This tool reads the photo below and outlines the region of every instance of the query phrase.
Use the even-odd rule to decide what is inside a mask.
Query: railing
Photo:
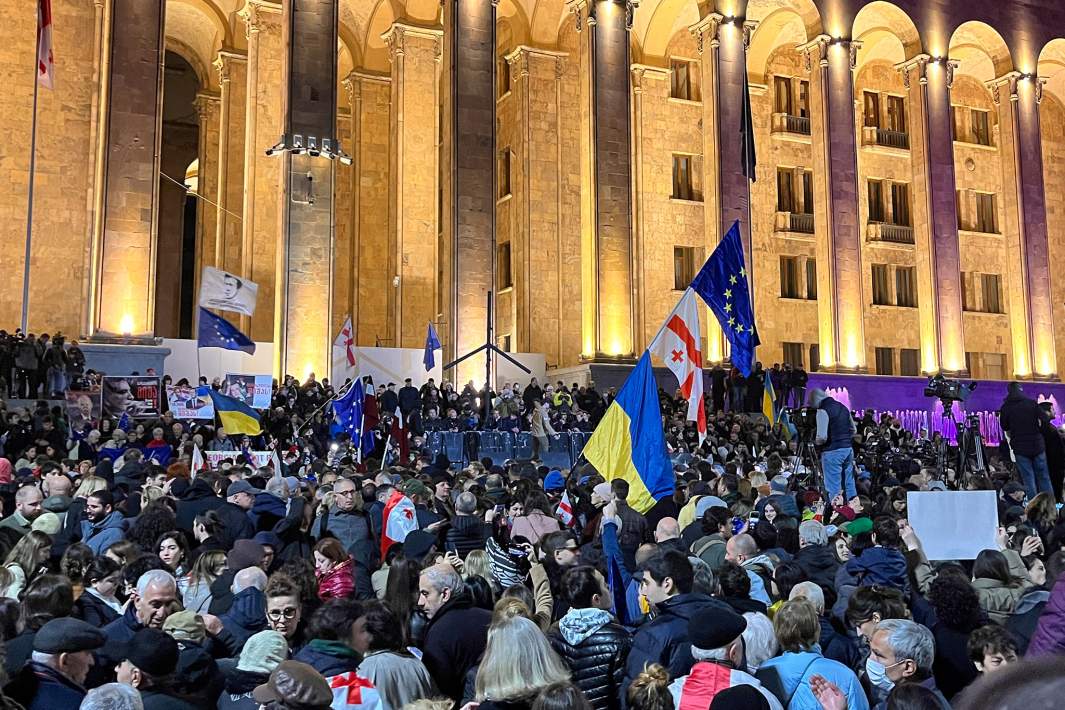
[[[905,132],[876,128],[876,144],[883,146],[902,149],[909,149],[909,134]]]
[[[772,131],[775,133],[790,133],[804,135],[811,135],[810,120],[808,117],[803,117],[782,113],[773,113]]]
[[[501,464],[508,460],[530,460],[533,456],[533,443],[531,434],[527,432],[518,433],[491,431],[471,432],[425,432],[425,446],[434,460],[439,453],[445,454],[452,463],[464,464],[484,458],[491,458],[494,464]],[[548,436],[548,450],[539,452],[538,457],[545,466],[571,468],[580,456],[591,434],[566,432],[554,437]]]
[[[902,244],[915,244],[913,228],[909,226],[891,224],[879,222],[871,222],[868,224],[867,235],[868,241],[882,242]]]
[[[799,233],[810,234],[814,233],[814,214],[790,212],[788,215],[788,231]]]

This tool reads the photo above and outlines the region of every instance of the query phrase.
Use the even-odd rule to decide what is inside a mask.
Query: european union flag
[[[198,335],[198,348],[204,348],[211,347],[242,351],[250,354],[254,354],[256,347],[254,342],[222,317],[216,315],[204,308],[200,307],[199,312]]]
[[[431,370],[435,365],[435,355],[434,351],[442,348],[436,331],[431,321],[428,325],[427,337],[425,344],[423,360],[424,365],[427,372]]]
[[[363,419],[364,391],[361,377],[356,377],[344,395],[333,401],[332,406],[334,417],[334,422],[331,427],[331,434],[343,432],[350,435],[354,444],[359,441],[359,431]]]
[[[755,323],[750,291],[749,276],[745,268],[743,246],[737,221],[732,226],[690,285],[713,311],[730,344],[732,364],[745,376],[749,376],[753,365],[755,348],[760,344]]]

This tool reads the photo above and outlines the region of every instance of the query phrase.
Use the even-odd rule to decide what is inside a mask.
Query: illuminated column
[[[120,334],[150,334],[154,331],[157,211],[158,207],[164,29],[164,0],[112,0],[110,10],[110,52],[107,61],[107,101],[103,123],[107,154],[103,158],[101,221],[96,239],[92,303],[93,307],[92,330]]]
[[[213,204],[218,202],[218,174],[220,119],[220,95],[201,92],[197,96],[194,103],[199,119],[199,132],[198,169],[195,193],[201,196],[197,205],[196,254],[197,262],[194,269],[193,279],[195,284],[194,293],[198,293],[199,280],[203,265],[213,265],[215,257],[215,245],[217,212]]]
[[[999,109],[1000,149],[1002,157],[1004,190],[1013,192],[1012,199],[1005,199],[1005,236],[1007,240],[1010,317],[1015,376],[1024,378],[1057,379],[1049,261],[1045,190],[1043,176],[1039,105],[1042,98],[1043,79],[1033,76],[1012,72],[989,83],[995,102]]]
[[[840,371],[866,371],[862,284],[861,234],[858,216],[857,152],[854,112],[853,72],[860,42],[821,35],[798,48],[804,55],[811,78],[811,127],[815,200],[818,273],[818,306],[820,357],[822,369]]]
[[[444,26],[448,29],[444,65],[450,68],[444,94],[445,189],[444,258],[447,264],[442,291],[447,302],[440,310],[447,313],[443,344],[450,357],[457,357],[473,350],[485,342],[487,322],[487,292],[492,289],[495,270],[496,181],[496,0],[449,0],[443,3]],[[450,377],[456,383],[483,380],[483,359],[465,361]],[[427,324],[421,322],[418,326],[424,331]]]
[[[922,54],[898,66],[909,92],[912,171],[914,178],[914,207],[922,372],[930,373],[942,371],[952,375],[965,375],[965,366],[960,255],[954,163],[950,93],[956,61],[943,59],[937,60]]]
[[[218,194],[213,247],[208,250],[215,266],[224,270],[239,273],[242,230],[244,155],[246,84],[247,61],[245,55],[223,50],[219,52],[214,66],[219,75],[220,91],[220,124],[217,169]]]
[[[390,121],[390,177],[393,182],[389,202],[389,272],[395,280],[389,291],[389,309],[391,313],[391,344],[396,347],[421,347],[424,343],[427,324],[438,313],[439,293],[437,274],[438,254],[439,205],[439,87],[443,34],[441,30],[396,24],[383,36],[390,49],[392,87],[393,91]]]
[[[633,264],[630,75],[630,36],[634,4],[612,0],[571,0],[568,4],[575,17],[579,37],[581,77],[580,98],[582,205],[581,212],[582,246],[583,356],[589,359],[632,358],[635,349],[633,339]]]
[[[750,249],[750,181],[743,172],[742,145],[738,130],[741,124],[747,47],[755,24],[713,13],[689,29],[696,40],[701,59],[703,83],[703,143],[705,234],[706,254],[710,254],[736,219],[740,221],[741,236],[745,245],[747,268],[752,271],[752,278],[757,279]],[[722,362],[727,356],[727,345],[716,318],[708,310],[707,357],[708,362]]]

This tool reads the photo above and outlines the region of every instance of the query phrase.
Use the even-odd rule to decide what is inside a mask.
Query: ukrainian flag
[[[667,453],[656,384],[652,374],[650,354],[645,352],[608,409],[600,423],[583,449],[583,455],[607,481],[620,478],[629,482],[630,491],[627,501],[632,508],[642,513],[646,512],[660,499],[673,493],[675,481],[670,460]]]
[[[765,373],[763,400],[762,406],[763,408],[763,413],[766,417],[771,428],[777,422],[776,409],[776,397],[774,388],[772,384],[769,372]]]
[[[252,408],[237,400],[218,393],[212,388],[209,392],[216,413],[223,427],[227,434],[243,434],[251,436],[262,434],[259,415]]]

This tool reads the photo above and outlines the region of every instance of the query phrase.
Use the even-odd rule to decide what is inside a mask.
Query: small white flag
[[[38,0],[38,14],[37,37],[38,46],[37,61],[37,81],[39,85],[49,89],[54,89],[54,63],[52,33],[52,23],[51,0]]]
[[[206,467],[205,461],[202,453],[197,444],[194,445],[191,462],[191,478],[195,479],[198,473]]]

